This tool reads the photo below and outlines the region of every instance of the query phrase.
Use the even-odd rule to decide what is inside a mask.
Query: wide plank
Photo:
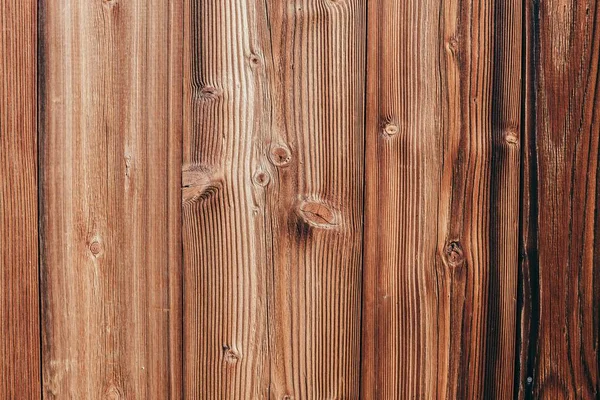
[[[523,183],[520,289],[519,294],[519,368],[516,375],[519,399],[538,398],[567,399],[575,398],[591,399],[599,396],[599,379],[598,334],[600,330],[600,177],[599,166],[600,114],[599,75],[600,53],[600,1],[535,0],[526,2],[526,73],[524,118]]]
[[[40,367],[38,257],[38,216],[37,133],[37,2],[32,0],[6,0],[0,2],[0,399],[40,399]]]
[[[361,275],[366,1],[301,0],[296,2],[237,0],[189,1],[186,6],[183,186],[182,190],[184,243],[185,395],[189,399],[246,398],[307,399],[357,398],[359,394],[360,356]]]
[[[519,1],[413,1],[374,0],[369,3],[369,27],[367,81],[365,240],[363,319],[362,397],[367,399],[416,398],[511,398],[513,386],[518,238],[521,6]]]
[[[41,233],[43,395],[47,398],[93,399],[98,398],[181,398],[181,293],[180,186],[182,116],[182,2],[175,0],[140,0],[44,1],[40,2],[42,60],[40,68]]]

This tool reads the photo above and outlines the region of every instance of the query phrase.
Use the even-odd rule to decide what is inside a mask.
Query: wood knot
[[[255,67],[260,65],[261,63],[261,57],[257,54],[252,52],[248,58],[251,66]]]
[[[303,201],[298,208],[298,214],[308,224],[315,227],[327,229],[337,225],[337,219],[334,210],[324,203],[312,201]]]
[[[97,240],[93,240],[89,245],[89,250],[92,255],[97,258],[102,252],[102,247],[101,243]]]
[[[227,363],[231,365],[234,365],[238,362],[241,357],[238,352],[237,352],[229,346],[227,345],[223,345],[223,360]]]
[[[457,53],[458,49],[459,43],[458,39],[454,36],[450,36],[446,41],[446,51],[450,54],[454,55]]]
[[[265,171],[259,170],[254,174],[253,179],[254,184],[258,185],[259,186],[264,187],[268,185],[270,181],[270,177],[269,173]]]
[[[389,122],[384,125],[383,130],[384,134],[390,137],[394,136],[399,133],[399,128],[397,124],[390,122]]]
[[[185,205],[199,201],[203,201],[213,196],[222,188],[222,181],[216,177],[213,171],[203,165],[193,164],[185,167],[182,171],[182,204]]]
[[[276,145],[271,147],[270,154],[270,159],[273,164],[278,167],[283,167],[288,165],[291,161],[291,153],[287,146],[283,145]]]
[[[125,166],[125,174],[126,178],[130,178],[131,176],[132,159],[131,155],[126,155],[124,156]]]
[[[517,145],[519,142],[518,132],[517,129],[507,129],[504,133],[503,135],[505,142],[509,144],[510,145]]]
[[[123,391],[118,387],[114,384],[110,384],[108,388],[106,389],[104,398],[107,399],[114,400],[121,399],[125,398]]]
[[[202,87],[198,92],[197,91],[198,95],[197,97],[201,100],[207,101],[210,100],[214,100],[220,97],[222,93],[222,90],[216,87],[207,85],[207,86]]]
[[[118,5],[118,0],[101,0],[104,7],[109,8],[109,9],[114,7]]]
[[[451,267],[457,267],[463,264],[465,259],[462,247],[459,241],[451,241],[445,246],[444,253],[444,257],[447,265]]]

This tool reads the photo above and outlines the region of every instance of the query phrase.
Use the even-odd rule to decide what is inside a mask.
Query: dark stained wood
[[[45,398],[160,398],[181,398],[181,333],[180,266],[179,211],[182,75],[182,36],[181,32],[182,4],[174,0],[129,1],[109,0],[87,1],[40,1],[43,58],[41,66],[43,89],[40,95],[40,119],[42,246],[43,393]]]
[[[0,2],[0,399],[32,399],[40,397],[40,361],[38,275],[37,146],[36,98],[37,54],[37,1],[8,0]]]
[[[185,361],[184,376],[186,398],[224,398],[325,399],[358,397],[360,380],[360,321],[363,167],[364,80],[366,11],[365,1],[230,1],[189,1],[186,8],[185,115],[183,187]]]
[[[546,1],[526,1],[527,50],[525,65],[527,69],[524,136],[521,256],[521,280],[519,316],[520,326],[520,349],[515,382],[520,398],[566,399],[571,398],[593,399],[598,397],[598,341],[600,306],[600,199],[598,192],[600,175],[598,171],[600,127],[599,65],[600,61],[600,2],[591,0],[581,1],[558,0]]]
[[[362,391],[363,398],[511,398],[513,387],[518,228],[521,2],[457,1],[408,1],[374,0],[369,3],[366,182],[365,215],[365,261],[364,265]]]
[[[517,329],[516,317],[519,259],[518,255],[519,243],[519,217],[522,90],[523,5],[521,0],[497,0],[494,5],[494,45],[492,103],[492,142],[490,196],[490,235],[489,239],[490,261],[489,291],[487,300],[488,308],[486,343],[487,351],[484,367],[485,375],[483,399],[512,399],[514,390],[515,349]]]

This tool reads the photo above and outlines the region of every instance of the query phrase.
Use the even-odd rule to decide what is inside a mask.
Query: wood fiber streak
[[[186,6],[184,80],[183,228],[185,285],[184,290],[184,377],[186,398],[223,398],[326,399],[359,397],[361,291],[365,30],[366,4],[360,0],[233,1],[189,1]]]
[[[37,2],[30,0],[8,0],[0,2],[0,316],[0,399],[34,399],[40,397],[40,362],[38,275],[37,144],[36,100],[37,52]]]
[[[375,0],[369,3],[368,15],[366,173],[363,321],[362,397],[367,399],[416,398],[511,398],[513,389],[518,230],[521,10],[520,1],[505,2],[442,0],[409,1]]]
[[[600,119],[599,73],[600,55],[600,2],[591,0],[579,1],[562,0],[536,1],[527,0],[526,5],[527,46],[526,59],[526,101],[524,111],[525,129],[523,159],[523,182],[521,256],[519,367],[516,374],[519,398],[562,399],[580,398],[589,399],[598,398],[598,343],[600,300],[600,234],[599,157]]]
[[[40,94],[40,135],[42,199],[41,205],[43,394],[45,398],[131,398],[181,398],[181,282],[180,202],[179,198],[182,124],[182,32],[180,25],[183,5],[174,0],[127,1],[107,0],[54,2],[45,0],[40,3],[43,60],[40,65],[42,90]]]

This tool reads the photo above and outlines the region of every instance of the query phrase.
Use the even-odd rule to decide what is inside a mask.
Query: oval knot
[[[305,222],[315,227],[324,228],[330,228],[333,226],[337,225],[337,219],[334,210],[329,206],[320,202],[310,201],[306,201],[301,203],[298,208],[298,212]]]

